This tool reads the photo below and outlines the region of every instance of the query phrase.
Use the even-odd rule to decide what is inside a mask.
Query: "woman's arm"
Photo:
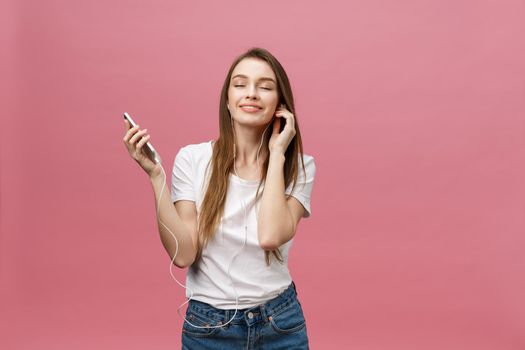
[[[159,176],[151,177],[150,178],[154,193],[155,199],[155,206],[159,201],[159,197],[163,184],[165,187],[159,204],[160,210],[156,207],[156,210],[160,212],[157,219],[161,241],[172,260],[176,250],[176,243],[172,235],[164,226],[165,224],[176,237],[178,242],[178,251],[174,262],[177,267],[182,268],[188,267],[194,262],[197,250],[196,248],[197,236],[197,215],[194,201],[180,201],[176,202],[181,210],[181,216],[171,201],[170,191],[166,191],[165,178],[161,173]]]
[[[285,157],[283,153],[276,151],[270,154],[269,165],[260,207],[258,219],[258,238],[260,246],[265,250],[273,250],[292,239],[295,234],[297,225],[304,212],[304,209],[301,203],[292,197],[287,201],[285,196],[284,169]]]

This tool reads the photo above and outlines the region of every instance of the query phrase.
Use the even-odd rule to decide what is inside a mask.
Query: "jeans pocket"
[[[186,315],[186,319],[190,322],[184,321],[183,325],[182,332],[187,335],[199,337],[205,337],[213,335],[218,331],[220,327],[212,327],[215,326],[220,326],[217,321],[197,313],[190,311],[188,311]]]
[[[287,334],[299,331],[303,329],[306,324],[302,309],[300,305],[297,301],[293,301],[291,304],[268,317],[271,324],[273,328],[276,332],[281,333]]]

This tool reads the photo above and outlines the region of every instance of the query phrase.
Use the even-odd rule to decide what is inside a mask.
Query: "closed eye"
[[[235,87],[243,87],[246,85],[242,85],[239,84],[235,85],[233,86]],[[272,88],[264,87],[260,87],[263,89],[268,90],[272,90]]]

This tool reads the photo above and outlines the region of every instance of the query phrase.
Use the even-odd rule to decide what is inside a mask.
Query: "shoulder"
[[[175,158],[175,164],[180,164],[181,167],[185,167],[192,170],[196,174],[200,174],[207,166],[211,160],[213,151],[212,150],[211,141],[207,141],[205,142],[188,144],[180,148]]]
[[[313,156],[308,154],[303,153],[302,162],[300,158],[298,158],[298,172],[297,181],[302,182],[312,182],[315,176],[316,171],[315,160]],[[304,162],[304,168],[302,167]]]
[[[204,153],[208,151],[210,149],[211,151],[211,141],[205,141],[205,142],[189,144],[182,147],[181,146],[181,150],[184,150],[185,152],[194,153]]]
[[[303,160],[306,166],[306,163],[314,163],[314,157],[311,155],[304,153],[303,154]]]
[[[309,173],[314,173],[315,171],[315,160],[313,156],[305,153],[303,153],[303,160],[306,172]],[[302,171],[302,164],[298,164],[301,169]]]
[[[199,158],[210,156],[212,152],[211,141],[205,141],[205,142],[190,144],[181,147],[178,153],[182,154],[188,157],[190,157],[194,159],[201,159]]]

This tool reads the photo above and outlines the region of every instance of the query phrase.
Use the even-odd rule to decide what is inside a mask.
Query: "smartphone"
[[[148,158],[154,162],[154,163],[159,164],[161,163],[161,159],[159,154],[156,151],[150,142],[148,142],[144,145],[143,149]],[[131,127],[135,127],[137,125],[135,122],[127,112],[124,112],[123,115],[124,119],[129,121],[131,125]]]

